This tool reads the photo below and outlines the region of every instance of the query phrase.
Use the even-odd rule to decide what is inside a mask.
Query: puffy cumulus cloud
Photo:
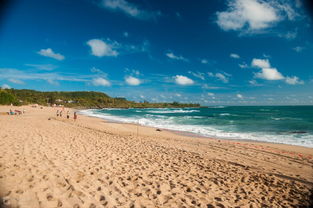
[[[122,12],[127,15],[135,18],[139,19],[148,20],[146,19],[156,18],[156,17],[161,15],[161,12],[157,11],[148,11],[141,9],[136,5],[125,0],[102,0],[100,4],[101,7],[114,11],[117,11]]]
[[[171,52],[168,52],[164,54],[166,55],[166,56],[171,59],[184,61],[187,62],[188,62],[188,59],[182,56],[178,56]]]
[[[258,78],[268,80],[280,80],[284,79],[284,77],[276,68],[272,68],[270,63],[268,59],[258,59],[254,58],[251,63],[252,66],[254,67],[261,68],[261,71],[255,74],[255,77]]]
[[[92,80],[92,84],[95,86],[103,86],[108,87],[106,86],[111,86],[111,84],[109,80],[102,78],[95,78]]]
[[[87,45],[90,46],[91,50],[91,54],[98,57],[108,56],[112,56],[114,57],[118,56],[118,52],[114,49],[114,44],[110,44],[100,39],[92,39],[88,41],[87,40]]]
[[[268,59],[258,59],[254,58],[252,61],[251,65],[258,68],[261,68],[261,71],[257,73],[255,73],[255,78],[258,78],[268,80],[285,80],[286,83],[292,85],[301,84],[305,83],[303,81],[299,80],[299,78],[295,76],[291,77],[286,77],[275,68],[271,67],[271,65]],[[257,86],[258,85],[255,80],[249,82],[251,83],[249,84]]]
[[[185,76],[181,75],[176,75],[175,77],[174,75],[175,82],[176,84],[181,85],[190,85],[194,84],[194,81],[191,79]]]
[[[242,94],[236,94],[236,97],[240,99],[243,99],[244,98]]]
[[[254,58],[252,61],[251,65],[254,67],[263,68],[270,68],[270,66],[271,68],[270,63],[268,59],[258,59]]]
[[[216,12],[217,18],[216,22],[220,28],[226,31],[232,30],[237,31],[242,31],[251,33],[259,31],[264,30],[271,27],[281,21],[285,19],[294,20],[297,14],[291,5],[289,1],[275,0],[229,0],[227,5],[228,7],[226,11]]]
[[[238,54],[232,53],[231,52],[230,57],[235,59],[239,59],[240,57]]]
[[[280,80],[284,79],[284,76],[275,68],[263,68],[262,67],[261,72],[256,73],[255,76],[257,78],[268,80]]]
[[[16,84],[24,84],[24,82],[20,80],[11,78],[12,79],[8,79],[9,82]]]
[[[56,53],[50,48],[46,48],[48,49],[42,49],[36,53],[40,54],[39,55],[52,58],[58,60],[64,60],[65,58],[62,54]]]
[[[141,84],[141,80],[135,77],[131,76],[127,76],[126,78],[125,76],[125,82],[129,85],[136,86]]]
[[[1,87],[1,89],[11,89],[11,87],[9,85],[5,84],[4,83]]]
[[[286,83],[291,85],[304,84],[304,82],[297,77],[295,76],[291,77],[286,77],[285,80]]]

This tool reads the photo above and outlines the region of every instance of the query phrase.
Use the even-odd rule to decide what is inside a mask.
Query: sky
[[[132,101],[167,102],[189,102],[207,105],[313,105],[313,23],[311,14],[304,0],[199,0],[195,1],[181,0],[61,0],[16,0],[6,4],[0,11],[0,88],[31,89],[45,91],[101,91],[113,97],[124,97]]]

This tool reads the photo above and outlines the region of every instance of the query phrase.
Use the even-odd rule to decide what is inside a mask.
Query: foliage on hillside
[[[124,98],[113,98],[104,93],[99,92],[87,91],[83,91],[65,92],[63,91],[45,92],[24,89],[22,90],[12,89],[2,89],[0,92],[0,104],[6,105],[10,104],[19,105],[33,104],[48,105],[63,105],[67,107],[86,108],[112,108],[116,107],[121,108],[148,108],[183,107],[199,107],[199,104],[184,104],[176,102],[170,103],[152,103],[146,102],[140,103],[129,101]]]

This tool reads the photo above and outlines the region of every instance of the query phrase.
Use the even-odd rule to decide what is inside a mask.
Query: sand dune
[[[55,109],[49,108],[39,109],[24,107],[27,113],[19,116],[10,116],[0,115],[0,195],[4,207],[62,207],[85,208],[104,207],[246,207],[307,207],[312,203],[313,171],[313,149],[286,145],[220,140],[188,137],[165,131],[158,132],[154,129],[127,124],[106,123],[98,119],[80,116],[77,122],[63,118],[55,118]],[[0,112],[7,111],[10,107],[0,107]]]

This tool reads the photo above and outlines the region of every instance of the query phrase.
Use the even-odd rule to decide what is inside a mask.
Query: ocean
[[[140,124],[140,125],[164,129],[193,133],[200,136],[223,139],[231,139],[248,140],[288,144],[309,147],[313,148],[313,106],[211,106],[213,107],[193,108],[159,108],[131,109],[118,109],[114,108],[100,109],[91,109],[79,111],[82,114],[92,116],[115,122],[130,123]]]

